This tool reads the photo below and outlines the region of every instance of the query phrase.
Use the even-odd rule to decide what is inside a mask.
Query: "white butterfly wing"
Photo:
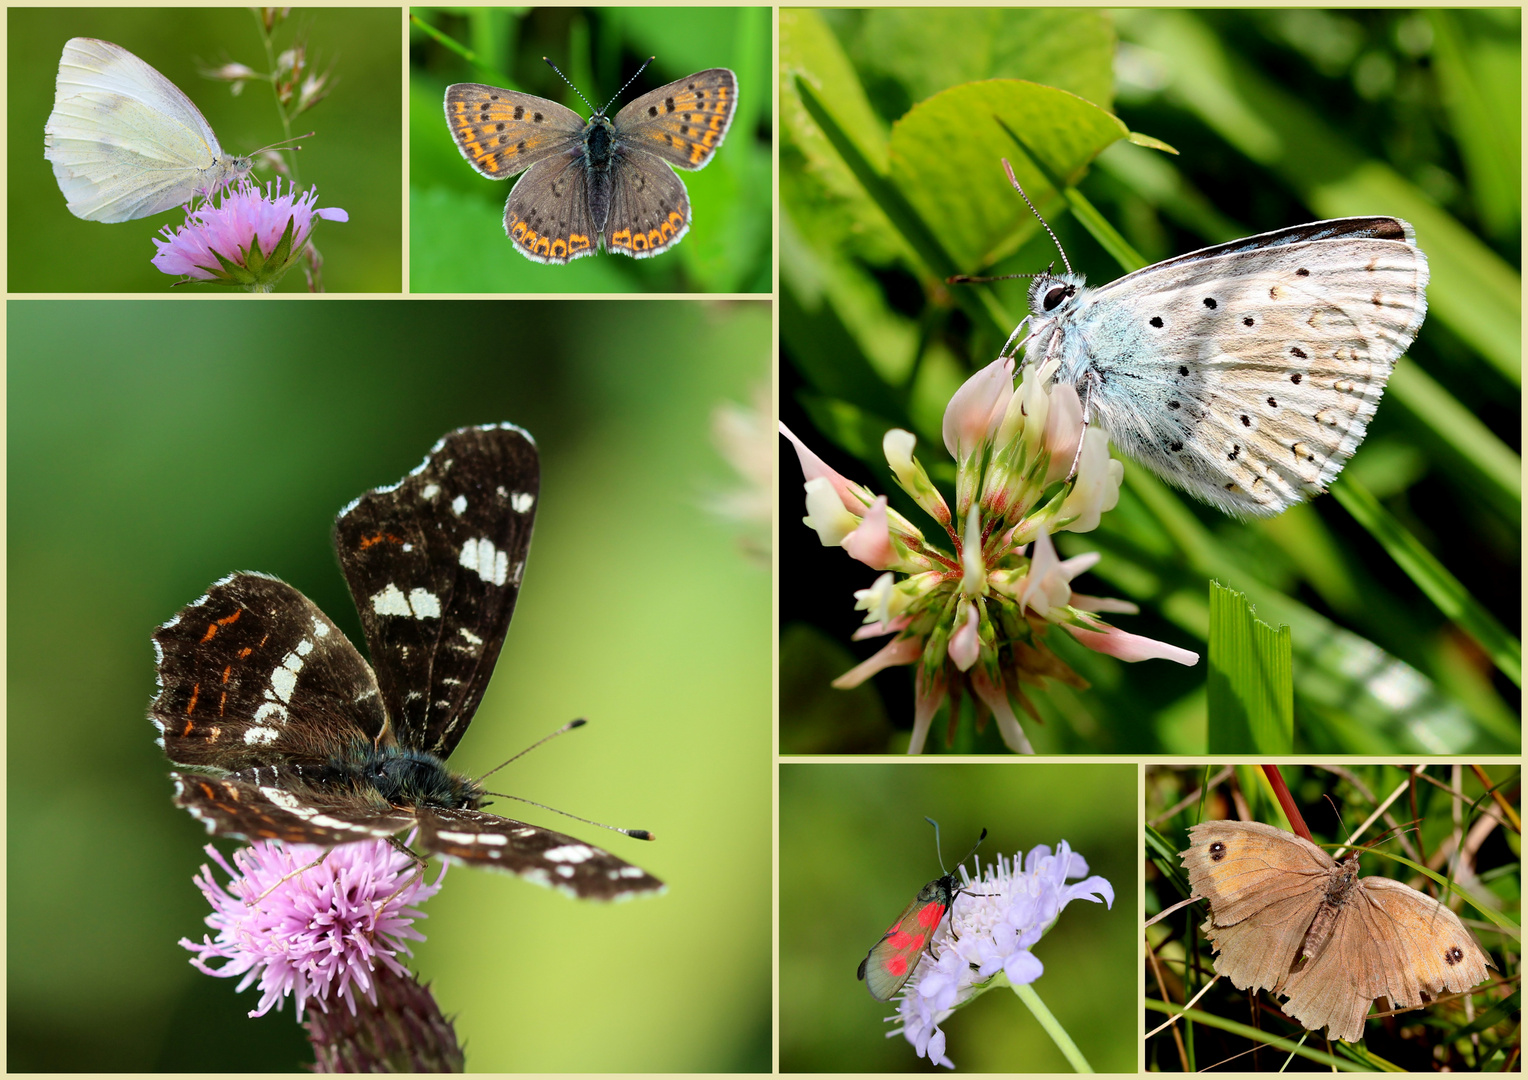
[[[1428,265],[1407,223],[1388,217],[1322,222],[1239,241],[1147,267],[1080,297],[1066,346],[1062,377],[1093,371],[1092,409],[1117,446],[1169,481],[1234,515],[1273,515],[1327,488],[1360,445],[1395,362],[1408,349],[1425,315]]]
[[[74,38],[66,42],[58,73],[54,108],[45,126],[45,152],[72,213],[86,220],[117,222],[148,216],[186,203],[200,192],[213,190],[248,171],[248,161],[225,156],[211,127],[189,98],[151,66],[121,47],[96,39]]]

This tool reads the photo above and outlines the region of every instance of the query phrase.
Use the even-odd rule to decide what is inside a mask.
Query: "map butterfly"
[[[496,868],[583,899],[616,900],[665,891],[662,883],[641,869],[572,837],[482,811],[486,793],[478,782],[450,771],[444,763],[467,729],[492,672],[518,596],[539,495],[539,459],[533,439],[516,426],[506,424],[456,430],[439,441],[422,464],[396,485],[371,490],[339,513],[334,542],[376,668],[370,667],[340,630],[298,590],[266,574],[236,573],[219,581],[154,634],[160,688],[149,711],[169,759],[186,770],[173,773],[177,802],[219,836],[326,846],[417,831],[414,848],[453,861]]]

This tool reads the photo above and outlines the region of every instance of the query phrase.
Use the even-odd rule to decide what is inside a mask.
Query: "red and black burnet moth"
[[[923,952],[931,947],[934,933],[951,907],[955,897],[965,890],[959,887],[955,873],[948,872],[925,885],[858,966],[857,978],[865,982],[872,996],[879,1001],[887,1001],[897,994],[915,969]],[[984,827],[981,834],[961,864],[975,852],[988,833]],[[936,830],[936,854],[939,853],[939,825],[931,819],[926,819]]]

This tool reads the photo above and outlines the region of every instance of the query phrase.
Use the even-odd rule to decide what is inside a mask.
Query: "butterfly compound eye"
[[[1054,287],[1046,293],[1043,302],[1044,310],[1049,311],[1053,310],[1074,293],[1074,288],[1068,285]]]

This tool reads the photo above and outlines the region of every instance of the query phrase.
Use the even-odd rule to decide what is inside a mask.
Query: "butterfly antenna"
[[[620,833],[639,840],[655,840],[654,834],[647,830],[616,827],[572,814],[522,797],[489,791],[484,793],[498,797],[521,802],[591,825]]]
[[[642,65],[633,76],[631,76],[606,106],[600,111],[600,115],[604,115],[608,110],[621,96],[625,91],[642,73],[645,69],[656,57],[651,55]]]
[[[488,777],[543,744],[560,735],[585,725],[588,720],[579,718],[569,722],[526,748],[509,759],[480,776],[475,780],[479,784]]]
[[[543,59],[563,80],[584,102],[594,115],[602,115],[594,111],[594,107],[571,80],[565,75],[560,70],[549,58],[544,56]]]
[[[1020,195],[1050,236],[1060,253],[1069,275],[1073,272],[1064,250],[1054,232],[1029,199],[1019,183],[1008,160],[1003,158],[1002,163],[1011,184]]]
[[[299,140],[311,137],[317,134],[315,130],[304,134],[279,141],[251,152],[250,157],[272,150],[281,148],[302,149],[297,144]]]

